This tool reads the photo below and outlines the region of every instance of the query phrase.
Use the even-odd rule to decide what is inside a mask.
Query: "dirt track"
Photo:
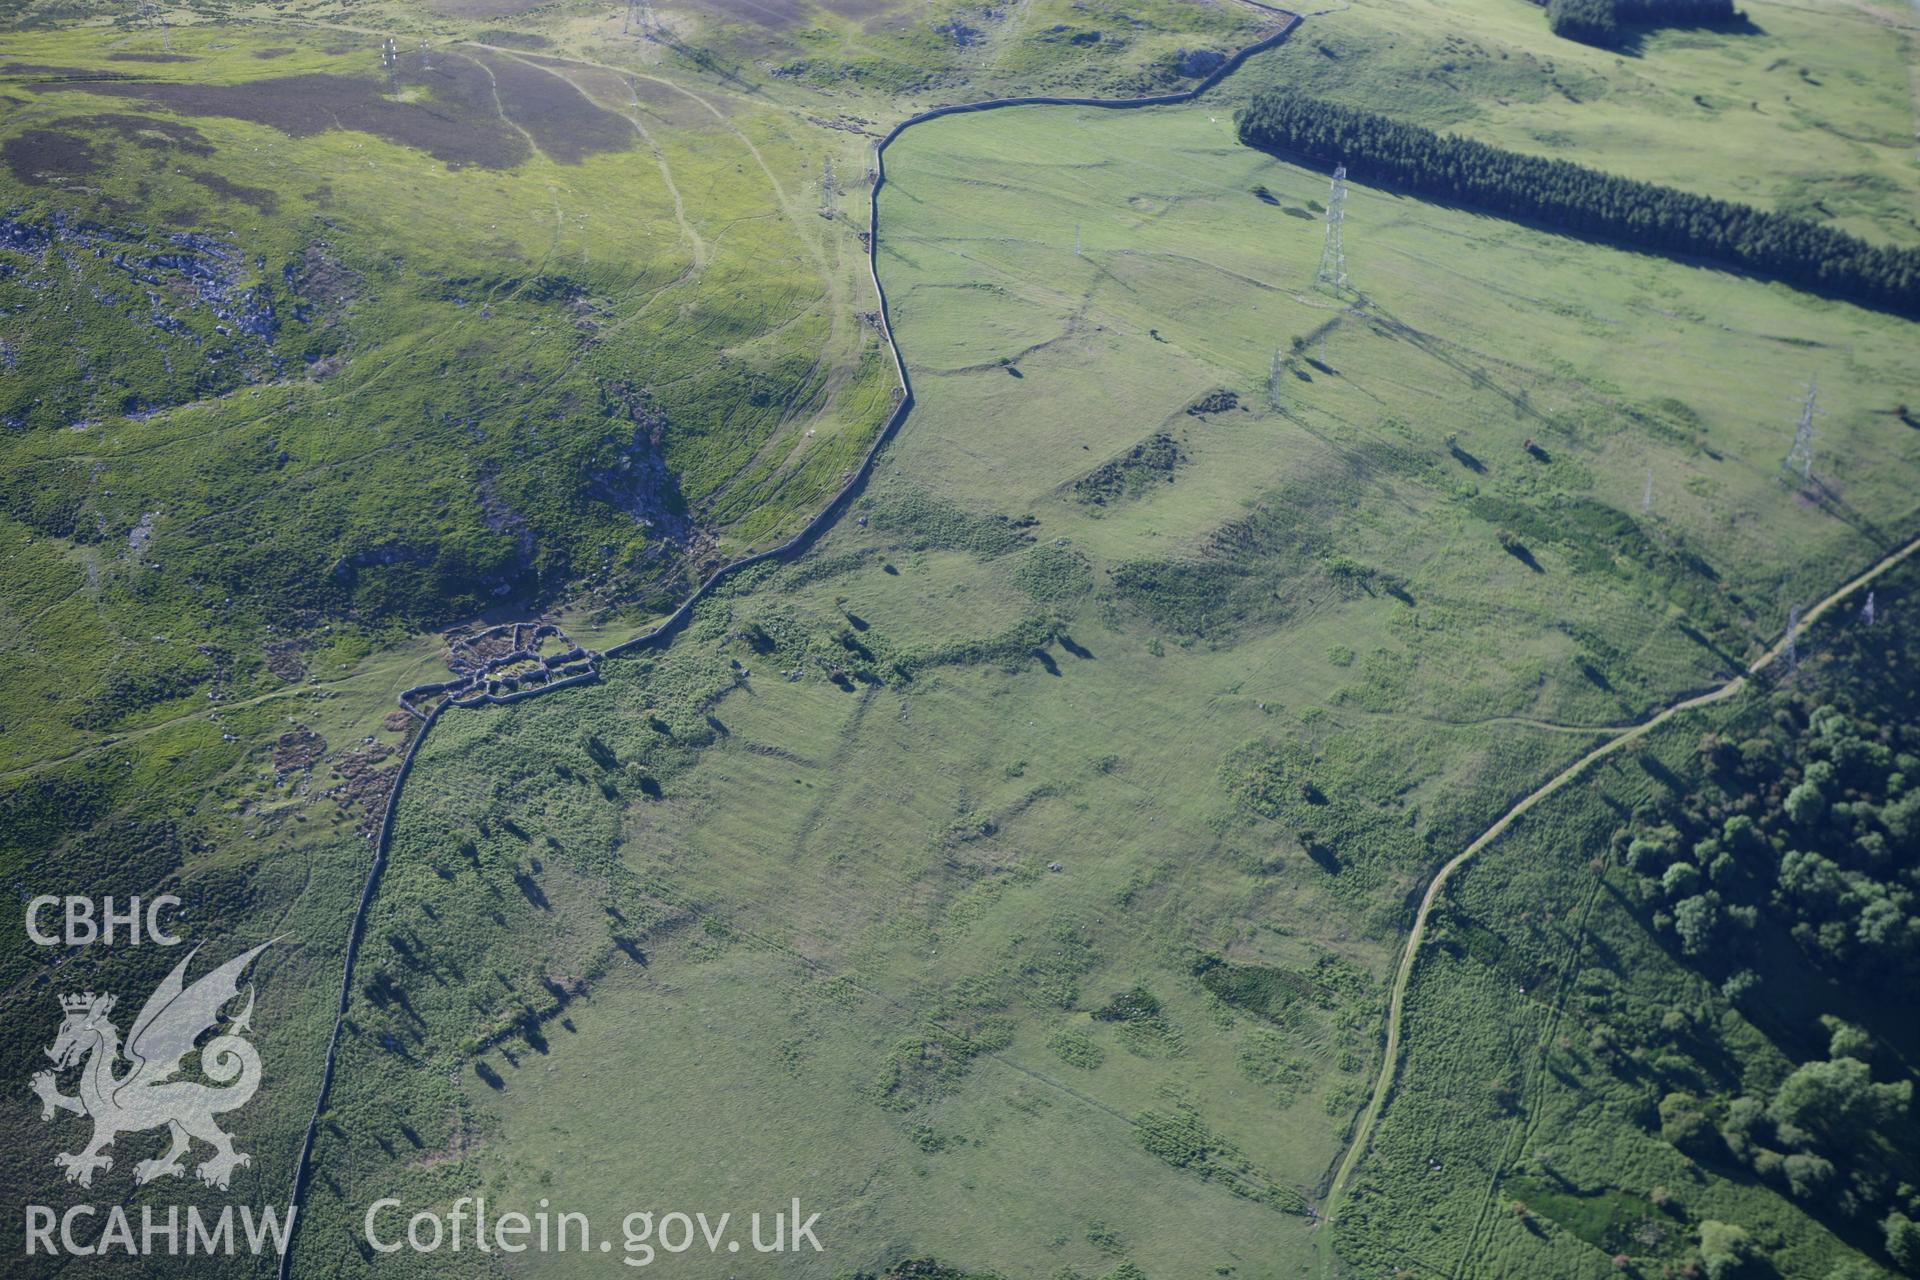
[[[1468,846],[1439,869],[1425,891],[1405,943],[1390,989],[1384,1053],[1372,1095],[1329,1187],[1322,1218],[1330,1224],[1337,1211],[1340,1197],[1367,1149],[1397,1077],[1405,997],[1433,905],[1450,877],[1476,854],[1500,837],[1519,817],[1584,773],[1594,763],[1686,711],[1733,697],[1747,686],[1749,678],[1778,661],[1791,637],[1784,635],[1750,664],[1745,671],[1717,688],[1677,701],[1645,721],[1623,728],[1620,733],[1562,770],[1559,774],[1517,802]],[[1813,622],[1838,603],[1920,549],[1919,538],[1890,553],[1805,612],[1800,619],[1802,627]]]

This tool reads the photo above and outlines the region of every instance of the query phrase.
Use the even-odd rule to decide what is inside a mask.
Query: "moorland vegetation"
[[[1410,988],[1405,1072],[1333,1230],[1307,1225],[1377,1071],[1385,975],[1425,876],[1564,762],[1771,644],[1790,609],[1913,534],[1912,326],[1890,312],[1553,231],[1353,176],[1348,232],[1358,291],[1312,290],[1327,175],[1236,143],[1229,108],[1274,79],[1392,116],[1353,124],[1385,147],[1407,120],[1499,147],[1487,175],[1537,177],[1510,153],[1581,154],[1566,197],[1738,212],[1702,225],[1897,265],[1912,228],[1908,87],[1879,25],[1758,4],[1763,30],[1649,31],[1633,60],[1553,39],[1533,9],[1504,0],[1343,5],[1188,108],[1121,113],[1028,108],[916,125],[890,153],[874,255],[891,307],[872,314],[861,173],[878,123],[937,100],[1038,88],[1121,94],[1183,87],[1272,17],[1239,5],[1035,3],[1008,12],[861,4],[660,4],[661,31],[622,34],[618,6],[451,1],[257,11],[204,3],[167,33],[29,4],[7,88],[6,360],[5,616],[18,665],[5,695],[4,862],[58,882],[181,889],[195,941],[285,933],[261,974],[263,1040],[278,1086],[249,1116],[240,1195],[276,1200],[289,1178],[338,994],[340,950],[400,757],[419,745],[348,997],[336,1091],[319,1120],[297,1274],[421,1273],[472,1259],[375,1258],[356,1234],[370,1196],[560,1198],[616,1219],[640,1185],[719,1205],[819,1191],[841,1233],[819,1274],[1145,1276],[1294,1274],[1319,1248],[1387,1273],[1872,1275],[1912,1246],[1908,1043],[1895,971],[1913,934],[1906,724],[1809,657],[1802,683],[1648,743],[1462,874]],[[898,440],[817,547],[714,591],[671,642],[607,662],[597,684],[441,717],[426,740],[390,697],[466,652],[476,616],[548,610],[596,646],[640,631],[708,565],[770,543],[820,509],[893,408],[884,332],[897,331],[921,399]],[[169,956],[45,956],[23,945],[5,955],[9,1009],[46,1011],[48,984],[152,985]],[[23,1107],[6,1118],[5,1194],[41,1188],[54,1135]],[[1812,474],[1781,475],[1799,383],[1832,370]],[[10,1019],[0,1069],[24,1079],[46,1040],[30,1014]],[[374,26],[407,36],[387,69]]]

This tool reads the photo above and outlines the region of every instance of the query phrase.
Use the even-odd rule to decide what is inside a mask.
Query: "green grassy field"
[[[1540,8],[1513,0],[1359,0],[1323,15],[1240,83],[1247,88],[1264,79],[1525,152],[1559,157],[1620,174],[1826,221],[1871,240],[1910,244],[1920,241],[1920,165],[1915,164],[1916,101],[1911,82],[1920,22],[1908,5],[1866,3],[1742,3],[1749,25],[1733,31],[1670,29],[1640,34],[1625,51],[1595,48],[1551,35]]]
[[[410,63],[397,103],[377,92],[373,41],[315,42],[286,30],[178,32],[169,63],[111,61],[157,41],[95,29],[15,35],[10,74],[6,280],[5,630],[14,673],[4,700],[4,866],[36,892],[182,893],[198,937],[293,935],[272,960],[263,1054],[285,1073],[276,1106],[253,1120],[257,1198],[282,1197],[313,1090],[347,917],[369,854],[355,828],[376,825],[399,735],[382,725],[398,689],[446,670],[421,630],[506,602],[569,599],[603,613],[610,582],[637,613],[677,595],[701,561],[798,523],[829,495],[892,407],[877,336],[854,318],[860,247],[809,210],[762,218],[756,244],[729,230],[774,202],[744,129],[690,124],[653,159],[625,119],[530,64],[496,111],[462,97],[511,70],[447,52],[434,70]],[[22,1064],[45,1044],[46,956],[16,933],[4,980],[21,1028],[7,1060]],[[9,1191],[39,1185],[56,1134],[24,1109],[10,1119]],[[89,955],[61,980],[113,988],[157,976],[161,955]],[[600,150],[554,159],[505,103],[549,130],[603,124]],[[619,479],[622,468],[662,457],[678,474],[663,494]],[[344,111],[358,94],[370,131],[319,130],[311,112]],[[706,197],[680,226],[663,164]],[[315,733],[323,760],[283,764],[285,734]],[[57,68],[77,65],[150,78],[77,84]],[[816,164],[793,137],[764,146],[803,174]],[[364,771],[372,790],[331,794]],[[693,514],[710,532],[670,527]]]
[[[681,23],[670,40],[619,39],[607,6],[274,7],[170,6],[168,26],[26,2],[6,5],[0,117],[0,624],[12,675],[0,700],[0,868],[35,892],[181,893],[194,939],[223,945],[284,934],[264,963],[259,1034],[276,1086],[238,1131],[256,1161],[240,1178],[254,1203],[283,1199],[317,1081],[346,930],[408,723],[390,719],[399,690],[448,675],[440,627],[549,610],[587,643],[610,644],[649,624],[712,565],[789,535],[838,488],[895,404],[891,363],[871,322],[861,181],[872,121],[900,108],[867,89],[829,105],[819,84],[789,85],[740,53],[732,29]],[[1092,88],[1142,75],[1178,85],[1180,68],[1159,65],[1178,38],[1235,39],[1248,19],[1166,3],[1167,30],[1097,59],[1076,43],[1026,53],[1024,27],[944,70],[942,93],[1070,77]],[[24,1080],[52,1034],[50,985],[132,990],[162,975],[162,952],[93,951],[57,967],[17,932],[4,953],[7,1070]],[[8,1202],[42,1194],[51,1154],[72,1139],[24,1106],[6,1114]],[[810,43],[814,81],[830,81],[860,26],[827,16],[832,38]],[[896,62],[930,39],[939,15],[915,12],[888,35]],[[392,75],[381,64],[387,35],[399,39]]]
[[[1562,42],[1519,0],[1361,4],[1321,15],[1199,104],[1140,112],[1020,108],[917,125],[888,152],[878,262],[919,404],[847,515],[798,562],[731,582],[666,649],[609,661],[600,685],[441,719],[420,753],[367,930],[295,1274],[476,1273],[474,1257],[375,1256],[358,1237],[368,1200],[554,1202],[607,1226],[629,1209],[820,1210],[826,1252],[781,1267],[823,1278],[925,1256],[1010,1277],[1291,1276],[1322,1268],[1610,1274],[1609,1247],[1683,1267],[1706,1220],[1744,1223],[1787,1275],[1826,1277],[1846,1230],[1761,1185],[1691,1173],[1642,1129],[1593,1138],[1635,1100],[1568,1055],[1506,1081],[1570,1002],[1513,1007],[1502,948],[1559,956],[1571,907],[1644,977],[1620,1000],[1698,1004],[1732,1056],[1769,1083],[1791,1063],[1577,875],[1603,821],[1591,800],[1476,863],[1409,1005],[1408,1072],[1334,1233],[1308,1223],[1375,1075],[1386,976],[1425,875],[1603,734],[1743,667],[1803,604],[1916,531],[1913,325],[1716,271],[1584,243],[1354,185],[1345,223],[1352,294],[1314,290],[1327,180],[1238,146],[1231,110],[1277,81],[1486,139],[1914,241],[1910,14],[1756,4],[1749,33],[1651,33],[1625,56]],[[836,490],[895,403],[860,240],[871,142],[906,109],[997,92],[1164,93],[1269,21],[1241,5],[662,4],[654,39],[621,33],[621,6],[581,1],[179,6],[171,30],[8,4],[0,120],[0,626],[14,663],[0,715],[0,866],[44,891],[182,891],[195,939],[286,938],[261,969],[260,1033],[274,1088],[240,1125],[246,1199],[282,1198],[317,1077],[346,929],[390,770],[414,727],[389,715],[397,690],[447,672],[438,626],[547,610],[595,646],[634,635],[707,567],[789,535]],[[150,986],[173,957],[122,952],[53,965],[19,939],[4,954],[8,1071],[25,1080],[51,1025],[49,988]],[[1,1115],[6,1199],[42,1195],[56,1132],[25,1105]],[[1813,484],[1782,482],[1798,396],[1821,384]],[[1682,1211],[1650,1216],[1652,1186],[1687,1182]],[[575,1273],[583,1260],[525,1257],[503,1270]]]
[[[1881,1078],[1910,1079],[1911,1020],[1869,981],[1839,980],[1806,967],[1801,942],[1773,934],[1758,948],[1725,934],[1710,954],[1695,954],[1674,935],[1672,918],[1628,870],[1628,841],[1705,797],[1721,812],[1707,748],[1717,742],[1750,744],[1828,704],[1864,715],[1899,714],[1901,657],[1910,650],[1915,576],[1909,565],[1876,584],[1877,632],[1866,629],[1860,592],[1802,639],[1800,675],[1765,680],[1733,701],[1672,720],[1634,753],[1620,753],[1534,812],[1450,881],[1408,996],[1403,1071],[1369,1157],[1338,1220],[1336,1248],[1357,1266],[1426,1275],[1668,1275],[1703,1266],[1702,1228],[1723,1221],[1748,1232],[1755,1256],[1742,1267],[1721,1262],[1718,1274],[1859,1278],[1884,1276],[1884,1239],[1855,1184],[1853,1208],[1780,1175],[1781,1156],[1747,1169],[1710,1122],[1704,1143],[1684,1138],[1659,1105],[1668,1094],[1697,1095],[1731,1136],[1733,1098],[1768,1098],[1798,1064],[1825,1058],[1832,1027],[1819,1012],[1873,1029],[1860,1033]],[[1866,1164],[1858,1147],[1835,1154],[1840,1185]],[[1736,993],[1725,974],[1755,964],[1755,994]]]
[[[1318,1194],[1370,1083],[1383,977],[1420,876],[1613,726],[1744,665],[1805,601],[1913,531],[1915,434],[1891,412],[1909,368],[1910,325],[1798,293],[1354,188],[1347,251],[1362,303],[1312,291],[1324,180],[1240,148],[1217,104],[1144,112],[1023,109],[920,125],[889,151],[880,263],[920,403],[847,518],[791,568],[758,571],[707,602],[666,652],[609,664],[605,686],[446,720],[424,749],[368,933],[379,940],[355,1005],[302,1266],[358,1272],[352,1211],[374,1188],[437,1203],[482,1184],[503,1201],[547,1194],[604,1214],[673,1198],[747,1210],[817,1186],[829,1242],[818,1275],[925,1255],[1009,1275],[1191,1274],[1195,1255],[1236,1275],[1293,1275],[1317,1265],[1299,1205]],[[1779,482],[1800,381],[1832,387],[1813,488]]]

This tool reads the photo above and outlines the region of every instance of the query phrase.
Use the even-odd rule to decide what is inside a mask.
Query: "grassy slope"
[[[252,14],[400,33],[452,33],[482,39],[506,31],[517,47],[530,38],[540,47],[634,66],[694,50],[707,80],[782,99],[798,89],[816,112],[823,104],[884,128],[903,106],[1054,89],[1101,93],[1182,87],[1181,56],[1194,49],[1227,50],[1249,42],[1270,27],[1273,17],[1247,4],[1192,1],[1035,0],[1016,6],[989,7],[948,0],[789,0],[755,1],[657,0],[652,6],[659,26],[651,39],[625,30],[625,6],[587,0],[503,7],[452,0],[294,0],[282,5],[239,6]]]
[[[69,15],[11,5],[4,125],[6,210],[27,225],[92,218],[114,233],[100,256],[91,241],[0,251],[7,416],[0,614],[13,676],[0,703],[0,864],[39,892],[182,892],[195,937],[288,935],[265,963],[259,1029],[275,1084],[237,1131],[256,1162],[235,1182],[255,1204],[282,1197],[328,1027],[345,924],[368,854],[356,831],[379,807],[326,797],[349,751],[403,748],[404,734],[381,726],[398,689],[444,676],[437,640],[416,630],[495,604],[554,603],[594,643],[621,638],[681,589],[675,561],[728,555],[784,535],[834,490],[892,406],[890,373],[865,323],[864,200],[852,195],[867,140],[813,114],[814,92],[767,102],[756,87],[699,68],[699,30],[670,50],[605,38],[544,47],[588,58],[547,64],[449,40],[480,28],[433,19],[434,69],[404,41],[399,109],[434,112],[451,133],[321,131],[331,118],[292,89],[234,104],[232,90],[276,76],[365,76],[375,87],[350,92],[385,113],[371,14],[174,10],[171,37],[124,23],[68,26]],[[230,288],[276,290],[279,366],[263,343],[225,333],[183,276],[154,289],[181,327],[163,331],[112,252],[161,253],[185,231],[219,236],[238,263]],[[710,533],[680,557],[586,477],[618,466],[634,428],[620,385],[651,388],[679,493]],[[10,1063],[25,1064],[49,1035],[46,956],[16,935],[6,955]],[[73,1136],[21,1107],[8,1118],[7,1200],[44,1196],[46,1159]],[[74,959],[54,981],[130,991],[157,980],[169,954],[96,950]],[[275,767],[274,739],[302,728],[328,743],[318,767]],[[157,86],[58,87],[63,68],[109,71]],[[334,573],[341,558],[396,547],[426,561]],[[154,106],[148,99],[211,87],[229,96]],[[829,158],[842,180],[830,199],[819,188]]]
[[[575,477],[605,431],[596,389],[645,365],[686,427],[667,448],[690,501],[721,507],[736,483],[757,498],[748,539],[789,524],[815,507],[890,408],[872,334],[821,297],[828,289],[800,236],[849,239],[769,218],[755,242],[726,234],[741,209],[765,204],[764,177],[725,160],[743,144],[686,128],[667,152],[707,201],[690,216],[712,245],[697,276],[655,167],[642,151],[610,151],[569,166],[534,156],[517,169],[453,168],[366,134],[294,138],[246,121],[161,112],[147,119],[182,122],[211,154],[151,151],[96,128],[98,170],[66,185],[19,186],[23,221],[59,213],[127,225],[116,197],[175,227],[228,233],[270,287],[318,241],[349,275],[313,325],[284,324],[280,341],[292,370],[303,370],[301,342],[328,340],[347,362],[325,382],[260,368],[256,383],[136,420],[115,413],[123,392],[163,401],[170,389],[114,346],[150,351],[124,277],[87,252],[16,255],[9,335],[18,398],[89,392],[67,374],[63,352],[82,351],[102,372],[97,400],[9,433],[6,625],[17,660],[6,703],[7,865],[41,892],[153,892],[182,884],[201,935],[289,933],[294,941],[261,1016],[266,1052],[287,1083],[249,1122],[257,1200],[282,1195],[326,1026],[344,919],[366,856],[350,811],[323,797],[328,769],[275,776],[272,741],[296,719],[340,753],[378,731],[396,689],[433,674],[432,652],[407,626],[476,608],[489,581],[576,577],[604,543],[621,551],[620,576],[648,573],[649,537],[625,514],[580,492]],[[337,561],[365,548],[487,546],[482,558],[512,551],[524,529],[538,529],[537,561],[466,587],[417,569],[365,570],[350,600],[338,600]],[[258,61],[248,54],[291,38],[277,30],[242,41],[180,35],[174,45],[200,81],[360,69],[370,49]],[[127,113],[128,101],[16,86],[10,133],[46,126],[87,137],[89,113]],[[50,34],[17,40],[19,56],[61,66],[100,57],[98,38]],[[63,980],[129,988],[159,960],[100,953]],[[271,216],[169,174],[200,167],[276,197]],[[782,390],[755,410],[740,379],[706,378],[718,347]],[[24,1013],[48,999],[23,983],[45,959],[23,941],[9,955],[8,982]],[[591,296],[605,330],[584,334],[567,299],[537,296],[556,279]],[[18,1149],[38,1170],[59,1134],[22,1115]],[[859,248],[842,246],[834,272],[857,288]],[[729,424],[724,451],[702,443],[710,414]],[[267,647],[291,642],[297,666],[275,674]],[[779,432],[797,456],[743,452]],[[14,1049],[30,1054],[46,1033],[33,1015]],[[75,510],[46,512],[43,494],[66,485]],[[188,315],[206,343],[216,341],[204,308]],[[625,216],[593,222],[580,211],[618,206]],[[130,533],[150,514],[137,555]],[[196,349],[174,341],[176,367]]]
[[[1742,1009],[1655,929],[1610,846],[1629,814],[1650,813],[1673,778],[1697,785],[1702,734],[1742,739],[1797,702],[1797,714],[1829,700],[1854,674],[1831,653],[1861,643],[1838,633],[1859,628],[1858,595],[1801,640],[1808,665],[1792,688],[1761,681],[1735,701],[1688,715],[1654,732],[1646,749],[1599,765],[1587,787],[1570,789],[1541,807],[1449,883],[1436,937],[1423,955],[1408,997],[1404,1068],[1395,1095],[1338,1229],[1337,1246],[1359,1266],[1406,1268],[1414,1274],[1612,1276],[1616,1252],[1631,1257],[1631,1274],[1655,1275],[1687,1263],[1703,1220],[1746,1227],[1781,1277],[1827,1277],[1849,1261],[1870,1268],[1854,1247],[1880,1252],[1873,1222],[1818,1215],[1779,1188],[1724,1160],[1697,1161],[1662,1140],[1654,1104],[1665,1090],[1763,1092],[1824,1047],[1810,1011],[1837,1008],[1846,1017],[1881,1020],[1858,1008],[1857,994],[1813,974],[1784,946],[1768,968],[1779,989]],[[1875,586],[1883,618],[1904,618],[1916,586],[1910,565]],[[1517,1198],[1535,1213],[1530,1223],[1509,1210]],[[1596,857],[1609,865],[1597,878],[1587,864]],[[1885,1021],[1904,1035],[1897,1012]],[[1608,1045],[1620,1033],[1621,1057]]]
[[[1613,172],[1827,221],[1871,240],[1920,243],[1920,166],[1914,165],[1915,110],[1908,70],[1919,56],[1920,24],[1908,6],[1840,2],[1813,6],[1757,1],[1742,5],[1753,24],[1745,33],[1674,30],[1646,33],[1626,55],[1554,37],[1537,8],[1510,0],[1360,0],[1313,20],[1310,31],[1263,65],[1273,80],[1522,151],[1565,158]]]
[[[1371,300],[1360,316],[1306,290],[1320,246],[1310,207],[1322,180],[1239,149],[1217,105],[1144,113],[1031,110],[934,122],[898,144],[882,204],[882,265],[921,402],[854,514],[802,563],[714,600],[666,655],[616,666],[606,688],[450,720],[426,749],[370,932],[400,940],[369,963],[390,982],[357,1001],[313,1249],[344,1257],[347,1207],[396,1184],[424,1202],[483,1184],[509,1200],[550,1193],[604,1214],[645,1196],[742,1208],[816,1190],[832,1234],[822,1273],[924,1251],[1021,1275],[1062,1264],[1099,1275],[1107,1229],[1148,1274],[1185,1274],[1197,1239],[1242,1274],[1286,1273],[1305,1260],[1306,1233],[1208,1179],[1145,1161],[1126,1119],[1184,1106],[1238,1151],[1227,1165],[1311,1191],[1358,1102],[1378,988],[1359,978],[1281,1031],[1211,999],[1188,971],[1202,953],[1302,973],[1383,972],[1407,889],[1515,797],[1594,740],[1578,727],[1634,718],[1755,650],[1797,600],[1912,529],[1914,436],[1890,414],[1912,329],[1770,286],[1562,240],[1356,188],[1349,206],[1350,263]],[[1797,379],[1834,367],[1823,493],[1800,498],[1776,482]],[[1186,460],[1098,508],[1076,499],[1076,482],[1163,430]],[[1087,1013],[1138,980],[1165,1002],[1179,1057],[1162,1030],[1091,1022]],[[1218,386],[1239,391],[1246,411],[1183,412]],[[1521,532],[1540,571],[1499,549],[1502,525]],[[798,1130],[759,1125],[807,1100]]]

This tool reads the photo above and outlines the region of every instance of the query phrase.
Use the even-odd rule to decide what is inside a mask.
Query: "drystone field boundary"
[[[290,1195],[289,1238],[278,1267],[278,1280],[290,1280],[299,1215],[312,1174],[312,1148],[334,1076],[340,1035],[350,1002],[354,969],[365,921],[387,861],[394,818],[419,747],[447,708],[506,703],[596,680],[600,660],[667,642],[684,627],[695,607],[723,581],[755,565],[794,558],[837,521],[864,486],[881,451],[894,438],[913,407],[914,398],[906,364],[895,341],[886,297],[878,272],[879,195],[885,180],[884,153],[910,127],[949,115],[1023,106],[1071,106],[1122,110],[1188,103],[1210,90],[1254,56],[1284,42],[1303,20],[1299,14],[1254,0],[1240,2],[1280,20],[1276,30],[1229,55],[1192,88],[1168,94],[1118,98],[1029,95],[942,106],[911,116],[896,125],[875,145],[866,244],[869,275],[878,306],[881,337],[886,341],[896,376],[895,407],[845,485],[825,507],[786,543],[731,562],[711,573],[670,615],[646,632],[586,656],[586,670],[539,686],[502,693],[471,688],[486,672],[470,679],[408,689],[401,696],[401,706],[420,717],[389,792],[365,882],[349,927],[336,1011],[315,1103],[299,1151]],[[444,695],[424,714],[413,706],[414,697]]]

